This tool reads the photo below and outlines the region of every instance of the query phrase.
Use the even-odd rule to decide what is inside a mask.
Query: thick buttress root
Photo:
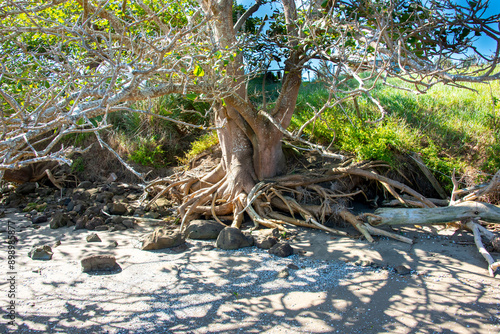
[[[387,167],[379,163],[373,162],[353,166],[334,168],[321,175],[298,174],[274,178],[256,183],[250,188],[247,182],[239,182],[232,174],[230,178],[219,166],[203,178],[186,175],[151,182],[148,188],[155,196],[146,204],[149,206],[160,197],[168,194],[179,202],[178,212],[181,218],[181,231],[187,222],[199,216],[212,217],[224,226],[230,220],[232,226],[240,228],[246,214],[254,222],[253,230],[260,227],[275,228],[284,232],[286,224],[322,230],[336,235],[349,236],[347,232],[325,225],[327,221],[343,221],[349,223],[365,238],[370,242],[374,241],[373,235],[385,236],[403,242],[412,244],[413,240],[380,228],[383,225],[421,225],[442,224],[461,221],[460,227],[472,231],[478,249],[488,263],[488,271],[493,277],[500,264],[491,257],[482,243],[481,236],[490,241],[496,236],[477,222],[479,219],[492,223],[500,223],[500,208],[490,204],[466,201],[472,199],[476,199],[490,191],[497,191],[500,183],[500,171],[493,179],[491,184],[469,193],[455,189],[450,201],[446,201],[427,198],[408,186],[379,174],[376,167]],[[347,203],[357,195],[365,195],[362,190],[341,186],[348,184],[352,177],[356,177],[376,182],[402,206],[407,208],[380,208],[373,214],[364,214],[356,215],[347,210]],[[455,205],[441,207],[436,205],[450,203]],[[457,199],[458,194],[462,195],[462,199]]]

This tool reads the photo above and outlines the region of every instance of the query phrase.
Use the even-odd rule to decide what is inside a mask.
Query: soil
[[[500,280],[488,276],[485,262],[476,249],[469,233],[444,229],[436,235],[418,228],[400,228],[397,232],[414,239],[416,243],[409,245],[382,238],[371,244],[363,240],[334,236],[323,232],[297,228],[285,236],[296,252],[289,258],[278,258],[254,247],[225,251],[214,248],[215,241],[187,240],[186,244],[172,249],[145,251],[139,249],[141,237],[153,230],[156,220],[144,220],[133,229],[122,231],[97,231],[102,242],[86,243],[86,236],[96,231],[76,230],[72,227],[50,229],[47,222],[37,229],[21,213],[9,208],[0,220],[3,241],[7,236],[6,228],[9,221],[14,225],[17,239],[14,269],[7,266],[7,243],[2,243],[1,317],[0,332],[25,333],[337,333],[498,333],[500,329]],[[103,274],[81,272],[80,259],[91,254],[108,254],[116,257],[120,270]],[[48,261],[37,261],[27,257],[32,245],[55,245],[58,240],[61,245],[52,247],[53,257]],[[8,325],[8,306],[15,302],[15,325]],[[7,279],[15,276],[15,297],[10,299],[8,292],[11,288]]]

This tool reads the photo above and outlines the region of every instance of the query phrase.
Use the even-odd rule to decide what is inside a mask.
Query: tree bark
[[[237,55],[227,68],[227,77],[234,79],[227,82],[232,88],[232,95],[224,98],[216,114],[216,125],[220,127],[218,135],[222,151],[222,166],[229,179],[242,178],[234,182],[241,183],[237,188],[248,193],[257,181],[276,176],[284,171],[285,159],[281,142],[283,133],[266,118],[258,115],[258,111],[247,98],[246,89],[244,82],[244,65],[242,55]],[[288,127],[293,113],[301,82],[301,69],[298,65],[299,59],[298,54],[292,52],[285,69],[288,74],[283,84],[282,91],[274,109],[271,114],[284,128]],[[211,27],[216,40],[217,46],[222,49],[234,47],[237,42],[232,17],[232,0],[202,0],[202,4],[206,13],[213,18]],[[296,29],[290,19],[296,16],[296,11],[293,1],[282,1],[287,9],[287,25],[289,32],[296,33]]]

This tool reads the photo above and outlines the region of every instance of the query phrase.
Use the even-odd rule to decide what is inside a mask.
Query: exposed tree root
[[[156,195],[146,204],[149,206],[162,195],[171,194],[174,199],[180,199],[178,211],[182,219],[181,229],[193,218],[200,215],[212,217],[222,224],[240,228],[246,213],[253,222],[253,229],[264,227],[286,231],[286,225],[291,225],[319,229],[336,235],[349,236],[346,232],[325,224],[329,221],[344,221],[350,224],[365,238],[370,242],[374,241],[373,235],[385,236],[409,244],[414,243],[411,239],[380,228],[383,225],[415,225],[427,226],[467,220],[465,226],[472,232],[479,251],[487,261],[490,275],[494,275],[496,269],[500,266],[500,262],[496,262],[486,250],[481,241],[481,235],[490,240],[494,239],[494,234],[475,222],[479,219],[492,223],[500,223],[500,208],[487,203],[466,201],[471,198],[476,199],[498,188],[500,181],[500,171],[493,179],[491,184],[469,193],[455,189],[450,201],[441,199],[429,199],[405,184],[382,175],[375,169],[388,166],[378,163],[366,163],[358,165],[334,168],[321,175],[308,173],[278,177],[256,183],[250,188],[245,183],[228,176],[219,166],[204,177],[185,175],[160,182],[156,181],[147,187]],[[378,182],[391,196],[386,201],[392,205],[399,204],[407,208],[380,208],[373,214],[354,214],[347,207],[348,202],[358,195],[366,196],[362,189],[355,189],[357,182],[363,179]],[[233,219],[230,223],[224,220]]]

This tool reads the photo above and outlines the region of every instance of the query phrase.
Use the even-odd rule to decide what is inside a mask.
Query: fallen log
[[[427,225],[449,223],[464,220],[475,220],[479,219],[491,223],[500,223],[500,208],[491,204],[479,202],[463,202],[452,206],[431,208],[380,208],[376,210],[373,216],[366,217],[368,221],[372,226],[385,225]]]

